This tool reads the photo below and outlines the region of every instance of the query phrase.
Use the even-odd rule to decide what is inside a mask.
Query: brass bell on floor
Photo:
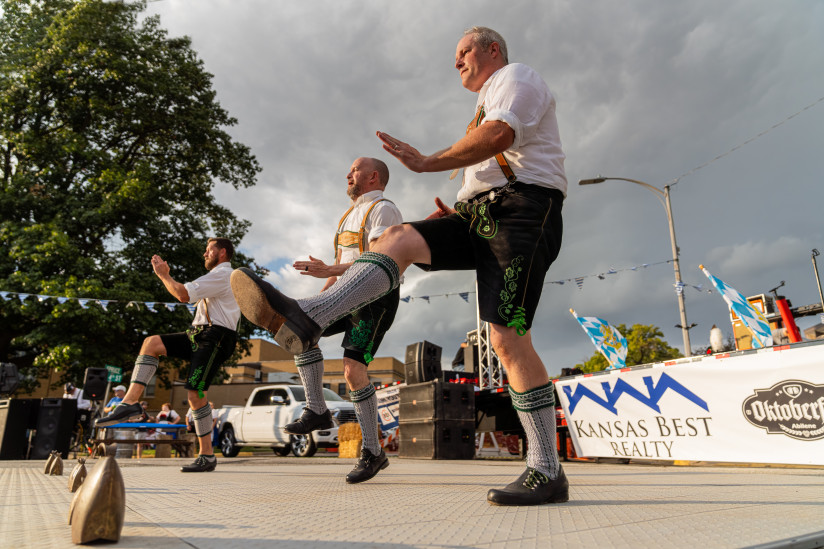
[[[73,469],[70,475],[68,486],[70,492],[76,492],[84,481],[87,475],[87,471],[85,467],[85,458],[78,458],[78,462]]]
[[[58,451],[53,451],[52,457],[50,457],[51,463],[48,468],[47,475],[62,476],[63,472],[63,461]]]
[[[119,541],[124,522],[125,512],[125,488],[121,471],[113,457],[102,457],[75,494],[70,506],[69,519],[72,535],[72,543],[83,544],[96,540]]]
[[[50,451],[50,453],[45,463],[44,469],[43,473],[47,475],[49,474],[55,459],[59,454],[57,450]]]

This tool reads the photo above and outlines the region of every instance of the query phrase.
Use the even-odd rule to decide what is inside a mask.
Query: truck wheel
[[[311,457],[316,453],[317,447],[313,439],[310,435],[292,435],[290,436],[292,452],[297,457]]]
[[[219,442],[222,455],[226,457],[234,457],[238,455],[240,448],[237,444],[232,427],[228,426],[221,432]]]
[[[272,447],[274,454],[284,457],[288,455],[292,450],[292,446],[290,445],[286,445],[288,446],[278,447]]]

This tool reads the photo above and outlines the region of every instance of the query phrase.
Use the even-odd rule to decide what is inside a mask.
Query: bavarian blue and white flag
[[[727,303],[730,309],[741,319],[744,324],[753,334],[753,348],[772,346],[773,342],[769,323],[761,312],[751,304],[747,300],[742,294],[719,279],[711,274],[703,265],[698,266],[713,284]]]
[[[578,316],[574,310],[570,308],[570,311],[590,338],[596,348],[606,359],[610,364],[609,368],[624,368],[625,364],[628,347],[626,338],[616,329],[605,321],[596,317],[584,317]]]

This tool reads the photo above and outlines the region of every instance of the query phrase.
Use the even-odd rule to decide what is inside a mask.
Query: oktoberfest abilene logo
[[[742,410],[747,420],[755,426],[766,430],[768,434],[782,434],[798,440],[816,440],[824,438],[824,385],[818,385],[799,380],[785,380],[774,385],[768,389],[756,389],[754,393],[743,402]]]

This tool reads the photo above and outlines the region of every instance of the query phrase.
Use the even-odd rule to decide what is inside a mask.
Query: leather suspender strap
[[[345,213],[340,220],[338,227],[335,234],[333,243],[334,247],[334,251],[337,256],[337,251],[340,233],[340,230],[344,222],[354,208],[353,204]]]
[[[497,162],[508,182],[513,182],[517,179],[503,153],[500,153],[494,156]],[[485,117],[485,109],[483,104],[478,109],[476,116],[467,128],[467,134],[480,125]]]
[[[208,311],[208,303],[205,298],[204,298],[199,301],[202,301],[204,305],[204,310],[207,320],[209,326],[212,326],[212,322]]]
[[[363,253],[366,244],[365,239],[365,228],[368,217],[374,207],[379,203],[383,201],[389,201],[385,198],[381,198],[372,202],[362,220],[358,234],[358,242],[359,252]],[[341,219],[335,234],[334,241],[334,246],[335,254],[337,255],[338,244],[342,225],[354,208],[354,205],[348,209]]]
[[[358,237],[359,252],[362,254],[366,246],[365,237],[365,226],[369,215],[374,207],[380,202],[389,200],[385,198],[381,198],[373,202],[368,209],[363,219],[359,230]]]

